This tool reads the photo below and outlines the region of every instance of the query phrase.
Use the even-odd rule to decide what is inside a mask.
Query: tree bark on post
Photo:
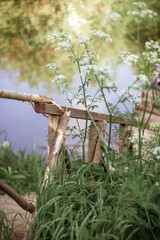
[[[123,124],[120,124],[119,127],[119,153],[122,153],[127,151],[128,149],[131,153],[133,150],[133,144],[132,144],[130,140],[129,142],[129,137],[131,137],[133,133],[133,128],[131,131],[131,129],[129,130],[130,127],[127,126]]]
[[[104,121],[97,121],[95,122],[100,132],[101,136],[99,134],[93,122],[91,123],[89,131],[88,151],[88,163],[90,164],[92,162],[99,164],[101,163],[102,148],[100,144],[101,137],[102,137],[104,141],[105,137],[105,132],[107,124],[106,121],[102,120]]]
[[[48,178],[50,174],[52,182],[54,179],[54,167],[55,165],[56,167],[59,155],[59,154],[61,150],[64,139],[64,137],[66,130],[70,117],[71,112],[69,111],[70,112],[66,112],[61,116],[57,118],[56,116],[56,118],[52,116],[49,119],[49,123],[48,134],[49,132],[48,139],[48,161],[45,172],[42,186],[48,182]],[[53,133],[53,137],[52,135]]]

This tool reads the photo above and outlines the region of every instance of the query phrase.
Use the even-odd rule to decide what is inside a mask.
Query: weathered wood
[[[59,118],[58,125],[55,132],[54,134],[53,132],[54,136],[53,143],[50,144],[50,148],[51,147],[49,151],[50,151],[50,158],[46,166],[46,170],[44,176],[42,187],[43,189],[44,182],[45,184],[48,180],[48,177],[50,173],[51,175],[52,181],[54,178],[54,166],[58,165],[57,164],[57,162],[59,155],[59,154],[61,150],[64,139],[64,137],[68,123],[68,122],[70,118],[70,111],[69,111],[67,112],[66,112]],[[52,121],[51,127],[53,130],[53,123]]]
[[[128,129],[126,125],[120,124],[119,127],[119,152],[122,153],[127,151],[127,141],[126,136]]]
[[[142,103],[136,106],[136,111],[142,111],[143,112],[145,108],[145,102],[142,102]],[[156,106],[155,106],[152,112],[152,115],[158,115],[156,116],[160,117],[160,106],[159,108]],[[153,103],[151,102],[147,102],[146,111],[146,112],[150,113],[152,109]]]
[[[72,173],[71,164],[70,159],[67,148],[65,146],[65,163],[66,169],[68,174]]]
[[[13,199],[17,202],[17,204],[25,210],[31,213],[33,213],[35,209],[35,207],[31,204],[33,203],[28,203],[25,199],[12,188],[2,181],[0,179],[0,189],[6,193]]]
[[[151,113],[147,112],[145,114],[144,120],[144,124],[147,123],[149,117],[150,117],[150,119],[147,125],[146,129],[149,129],[151,123],[154,122],[160,122],[160,116],[158,115],[152,114],[151,117],[150,116],[150,114]],[[143,113],[143,111],[138,111],[139,115],[139,119],[142,119]]]
[[[106,121],[102,120],[104,121],[97,121],[95,122],[101,134],[101,136],[99,134],[93,122],[91,123],[89,131],[88,151],[88,163],[90,164],[92,162],[99,164],[101,163],[102,147],[101,149],[100,141],[102,137],[103,141],[105,138],[105,132],[107,124]]]
[[[52,158],[52,153],[54,141],[56,132],[58,126],[59,118],[61,117],[53,115],[49,115],[48,122],[48,162],[50,162]]]
[[[35,102],[39,102],[52,103],[52,98],[40,95],[35,94],[31,94],[16,92],[17,91],[4,90],[0,89],[0,98],[3,98],[17,100],[22,101]]]
[[[35,110],[37,113],[50,114],[61,116],[62,114],[62,113],[55,105],[42,103],[35,103]],[[62,106],[65,112],[66,109],[70,111],[71,111],[71,118],[86,119],[87,111],[74,108],[71,108]],[[104,120],[109,123],[110,119],[109,115],[105,114],[102,114],[94,112],[90,112],[91,115],[95,122],[96,121],[102,121]],[[127,119],[123,119],[118,117],[114,117],[113,115],[112,121],[113,123],[117,123],[117,124],[121,123],[124,124],[128,124],[129,122],[129,120]],[[91,116],[88,116],[88,120],[93,120],[89,117]]]

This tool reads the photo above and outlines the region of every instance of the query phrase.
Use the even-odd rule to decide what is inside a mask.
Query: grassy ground
[[[114,173],[108,173],[104,171],[103,167],[96,166],[89,167],[86,162],[79,160],[71,162],[73,171],[69,176],[66,172],[64,164],[60,165],[54,182],[50,182],[40,194],[40,186],[43,174],[42,157],[39,157],[35,154],[26,156],[21,152],[14,155],[11,148],[1,149],[1,169],[8,171],[8,166],[12,168],[12,172],[17,171],[11,178],[1,170],[1,178],[19,192],[36,191],[38,196],[37,201],[37,216],[35,222],[35,231],[31,239],[37,240],[42,239],[52,239],[79,240],[118,239],[116,240],[131,239],[154,239],[158,240],[160,235],[160,199],[159,172],[160,165],[158,161],[150,161],[149,159],[143,162],[143,171],[141,171],[139,161],[136,161],[131,153],[127,153],[121,154],[115,151],[111,153],[111,160],[116,169]],[[0,221],[1,230],[9,231],[6,222],[4,214],[2,212]],[[13,181],[15,175],[23,176],[21,180],[17,178]]]

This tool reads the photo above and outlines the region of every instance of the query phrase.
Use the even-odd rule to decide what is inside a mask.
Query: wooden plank
[[[60,116],[63,114],[61,110],[56,106],[52,104],[42,103],[35,103],[35,111],[38,113],[48,114],[52,114],[55,115]],[[65,112],[66,108],[69,111],[71,111],[71,118],[86,119],[86,114],[88,113],[84,110],[83,110],[72,108],[62,106]],[[90,113],[92,117],[95,121],[101,121],[105,120],[107,122],[111,121],[109,119],[109,115],[105,114],[98,113],[94,112],[90,112]],[[120,124],[128,125],[129,124],[129,120],[127,119],[122,119],[118,117],[114,117],[113,115],[112,121],[113,123]],[[88,116],[88,120],[91,120],[90,116]]]

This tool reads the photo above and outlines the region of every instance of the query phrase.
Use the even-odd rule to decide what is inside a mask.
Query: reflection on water
[[[74,78],[73,70],[69,61],[66,57],[65,53],[54,52],[52,42],[47,40],[48,35],[54,32],[66,32],[74,35],[78,32],[86,36],[88,32],[96,28],[103,31],[104,27],[103,23],[106,15],[111,12],[111,5],[112,1],[95,1],[90,0],[86,1],[60,1],[62,0],[52,1],[48,0],[42,1],[30,1],[0,0],[0,16],[1,20],[0,27],[0,70],[0,86],[1,89],[15,90],[22,92],[35,93],[45,95],[47,93],[58,103],[65,106],[68,105],[64,95],[59,95],[56,91],[56,87],[51,85],[52,78],[46,70],[46,63],[55,62],[63,66],[63,74],[69,78],[73,88],[78,86],[78,82]],[[15,150],[21,149],[25,148],[29,152],[33,149],[34,137],[36,138],[37,147],[39,152],[39,147],[46,147],[47,143],[47,118],[40,114],[36,114],[30,104],[21,102],[4,99],[0,99],[0,108],[1,112],[0,125],[0,132],[5,129],[5,133],[0,134],[0,142],[6,137],[12,143]],[[116,28],[109,27],[104,30],[113,36],[113,43],[105,45],[102,50],[102,56],[105,58],[118,49],[123,45],[120,41],[118,35],[120,31],[116,31]],[[116,70],[116,77],[118,81],[119,88],[124,90],[128,85],[131,78],[131,72],[127,69],[122,68]],[[100,104],[97,111],[103,113],[107,113],[106,108],[104,104]],[[74,101],[72,106],[81,108],[81,106]],[[95,89],[91,88],[88,93],[94,95]],[[112,95],[112,103],[116,103],[116,97]],[[75,124],[75,119],[70,119],[70,125]],[[69,143],[72,144],[71,138],[69,138]],[[114,39],[118,39],[116,45]],[[81,121],[81,125],[84,125],[84,121]]]
[[[21,102],[13,100],[4,99],[0,99],[0,109],[1,113],[0,124],[0,132],[5,129],[5,132],[0,135],[0,143],[7,137],[8,141],[12,143],[14,150],[25,149],[29,152],[33,151],[34,138],[36,138],[37,151],[41,152],[45,151],[41,148],[46,148],[47,144],[47,131],[48,119],[41,114],[37,114],[29,103],[25,102]],[[12,90],[22,92],[33,93],[37,94],[46,95],[46,90],[43,86],[43,84],[39,84],[39,88],[30,88],[28,83],[25,82],[17,86],[16,84],[18,75],[17,73],[13,72],[0,71],[0,89]],[[129,84],[132,79],[132,75],[131,71],[127,68],[123,67],[116,70],[116,76],[119,88],[124,91]],[[56,102],[63,106],[69,106],[65,96],[57,93],[54,90],[50,95]],[[105,103],[101,103],[96,111],[100,113],[108,113],[104,104]],[[115,95],[108,96],[112,99],[112,103],[116,103],[117,99]],[[76,119],[70,119],[69,125],[72,126],[76,124]],[[75,144],[75,140],[72,140],[71,137],[68,137],[68,142],[70,145]],[[92,95],[95,93],[96,89],[91,87],[89,90],[89,94]],[[73,107],[78,108],[82,108],[82,105],[77,105],[75,101],[73,101]],[[78,82],[76,81],[72,84],[74,89],[78,86]],[[80,121],[81,126],[84,126],[84,121]],[[125,110],[121,105],[121,111]]]

